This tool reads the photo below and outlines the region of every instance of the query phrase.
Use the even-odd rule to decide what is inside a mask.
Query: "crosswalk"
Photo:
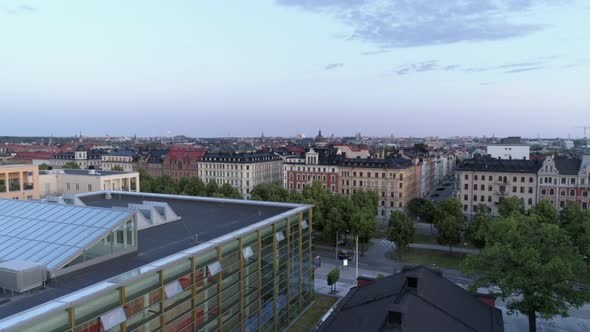
[[[386,239],[375,239],[373,242],[375,245],[382,246],[390,248],[395,244],[393,242]]]

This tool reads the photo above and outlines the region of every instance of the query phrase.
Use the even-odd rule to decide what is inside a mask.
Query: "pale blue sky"
[[[164,135],[168,132],[192,136],[259,135],[263,130],[266,135],[315,134],[320,127],[325,134],[352,135],[358,131],[370,135],[425,136],[473,135],[582,136],[581,124],[590,125],[590,2],[582,0],[257,0],[242,1],[178,0],[49,0],[0,0],[0,113],[11,113],[12,122],[0,122],[0,135],[72,135],[80,130],[89,135]]]

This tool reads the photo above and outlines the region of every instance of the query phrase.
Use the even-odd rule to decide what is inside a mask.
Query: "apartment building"
[[[486,205],[491,215],[498,216],[498,205],[502,199],[511,196],[516,196],[523,202],[526,210],[538,202],[537,190],[538,176],[542,163],[536,160],[495,159],[484,157],[465,160],[456,168],[456,197],[463,205],[463,212],[467,215],[472,215],[476,213],[476,207],[481,204]]]
[[[378,210],[378,216],[387,219],[392,211],[405,208],[410,200],[417,197],[416,184],[416,175],[419,171],[420,166],[410,160],[399,158],[373,159],[368,158],[366,159],[344,159],[339,163],[340,181],[340,193],[346,195],[351,195],[358,191],[372,191],[377,193],[379,197]]]
[[[580,205],[581,208],[586,209],[590,207],[590,200],[589,196],[590,190],[590,155],[585,155],[580,159],[568,158],[556,158],[552,156],[546,157],[539,171],[539,182],[538,193],[539,199],[548,199],[554,206],[558,210],[564,208],[568,202],[574,202]]]
[[[82,169],[101,169],[102,160],[102,156],[107,153],[102,150],[95,149],[87,150],[83,145],[79,145],[75,151],[69,152],[60,152],[53,156],[48,160],[48,165],[54,168],[63,168],[64,165],[70,162],[75,162]]]
[[[39,173],[38,166],[35,165],[15,164],[9,165],[0,165],[0,198],[26,200],[35,199],[39,199]]]
[[[101,165],[100,169],[107,171],[113,170],[113,168],[120,167],[124,172],[129,172],[133,171],[133,161],[136,154],[134,150],[122,150],[118,151],[114,151],[107,154],[101,156]]]
[[[164,175],[168,175],[174,179],[178,180],[183,177],[191,177],[198,176],[198,163],[202,158],[206,152],[206,149],[202,148],[195,148],[173,147],[166,153],[162,163],[162,170]]]
[[[285,189],[292,191],[301,192],[306,185],[310,185],[316,181],[320,181],[323,185],[324,189],[327,189],[334,193],[338,193],[340,188],[339,183],[339,168],[338,164],[342,157],[335,149],[326,149],[322,148],[314,149],[312,148],[301,156],[287,158],[283,166],[283,185]]]
[[[257,185],[263,183],[280,183],[282,179],[283,161],[281,157],[272,153],[206,153],[198,163],[198,173],[200,178],[206,183],[210,181],[215,181],[218,185],[229,184],[238,189],[241,194],[248,198],[252,189]]]
[[[105,190],[112,190],[128,192],[140,192],[140,187],[139,172],[123,172],[95,170],[59,169],[51,170],[41,171],[38,178],[39,187],[38,191],[41,198],[51,195],[77,194]]]

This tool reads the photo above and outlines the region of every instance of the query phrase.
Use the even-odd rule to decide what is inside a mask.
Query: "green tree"
[[[442,245],[449,245],[451,253],[454,245],[455,246],[461,242],[461,233],[462,217],[460,218],[450,215],[446,215],[443,219],[439,220],[435,225],[437,229],[438,233],[437,238],[437,242]]]
[[[414,221],[410,220],[407,215],[400,211],[394,211],[390,216],[387,229],[387,239],[391,241],[395,244],[398,249],[400,256],[402,251],[411,243],[413,242],[416,230]]]
[[[243,197],[241,193],[235,188],[228,183],[224,183],[219,190],[219,192],[224,198],[235,199],[243,199]]]
[[[374,217],[377,213],[378,203],[379,199],[377,193],[372,191],[357,191],[351,195],[351,199],[354,204],[359,208],[367,208],[372,209]]]
[[[111,168],[111,171],[119,171],[121,172],[125,170],[119,165],[115,165],[115,166]]]
[[[255,200],[263,201],[286,202],[289,197],[289,192],[281,185],[277,183],[263,183],[254,187],[250,194],[250,199]]]
[[[206,185],[205,190],[207,198],[208,197],[212,197],[217,193],[219,192],[219,187],[216,181],[210,180]]]
[[[590,299],[590,293],[585,290],[576,290],[575,286],[580,277],[581,272],[586,271],[582,257],[576,251],[569,240],[566,232],[556,225],[540,222],[537,218],[515,213],[506,218],[500,218],[491,223],[486,239],[487,244],[480,255],[471,255],[467,257],[463,270],[468,274],[474,275],[478,279],[470,286],[473,291],[479,287],[496,286],[500,289],[497,294],[503,299],[512,298],[507,307],[512,311],[517,311],[529,317],[529,331],[536,331],[536,317],[549,318],[557,315],[566,316],[571,307],[578,308]]]
[[[435,214],[436,208],[436,206],[432,201],[428,200],[424,200],[422,205],[421,208],[419,216],[421,222],[430,223],[430,224],[434,223]]]
[[[331,239],[335,239],[337,234],[346,234],[348,228],[343,218],[341,211],[337,206],[331,207],[326,219],[323,231],[323,235],[327,238]]]
[[[66,163],[61,167],[64,169],[80,169],[80,166],[76,163],[77,162],[71,161]]]
[[[458,219],[463,219],[462,205],[457,199],[453,198],[449,198],[444,201],[435,208],[433,221],[435,225],[440,221],[446,219],[446,217],[450,216],[454,217]]]
[[[353,214],[352,219],[353,221],[351,226],[351,230],[352,234],[358,236],[358,238],[361,254],[365,255],[364,254],[370,240],[370,239],[374,237],[377,231],[377,225],[375,220],[375,216],[374,209],[368,208],[357,208]]]
[[[142,192],[151,193],[153,189],[152,188],[153,181],[151,176],[149,174],[145,169],[141,168],[140,170],[139,168],[139,180]]]
[[[176,182],[169,176],[165,175],[160,177],[155,178],[152,184],[152,190],[154,193],[171,194],[177,194],[178,190]]]
[[[476,248],[481,249],[485,246],[485,239],[486,231],[491,222],[491,218],[485,213],[480,210],[475,216],[468,224],[466,229],[465,234],[466,239],[470,241]]]
[[[415,219],[421,215],[421,211],[424,204],[425,200],[421,198],[412,198],[408,203],[406,209],[408,214],[411,218]]]
[[[201,178],[197,177],[193,177],[189,178],[185,188],[184,189],[185,194],[195,196],[207,196],[207,192],[205,183],[203,182]]]
[[[338,268],[334,268],[334,269],[330,271],[327,275],[327,282],[328,284],[331,288],[331,293],[335,293],[336,291],[336,284],[339,280],[340,276],[340,272]]]
[[[525,210],[524,209],[524,205],[523,201],[519,198],[515,196],[511,196],[501,200],[498,206],[498,211],[499,215],[503,217],[507,217],[513,214],[524,214]]]
[[[589,248],[590,244],[589,242],[590,234],[587,233],[590,231],[590,211],[583,211],[576,202],[569,202],[559,213],[559,225],[569,236],[573,244],[581,255],[586,256],[590,256]]]
[[[536,215],[542,222],[549,223],[558,223],[558,217],[557,212],[548,199],[544,199],[529,209],[529,215]]]
[[[48,170],[49,166],[45,163],[43,163],[39,165],[39,170]]]

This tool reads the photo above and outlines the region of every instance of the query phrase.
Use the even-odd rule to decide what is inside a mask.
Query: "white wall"
[[[516,159],[520,160],[524,159],[528,160],[530,156],[530,147],[527,145],[511,145],[491,145],[487,146],[487,152],[492,158],[499,159],[497,158],[504,159]]]

